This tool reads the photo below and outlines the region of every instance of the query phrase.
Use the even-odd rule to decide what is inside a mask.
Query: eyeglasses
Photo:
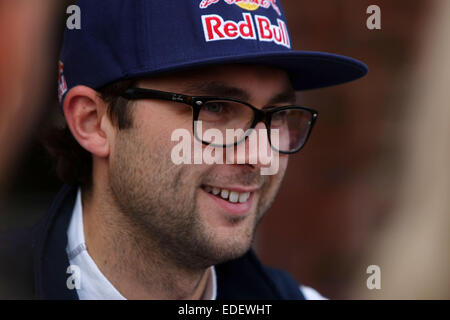
[[[231,98],[207,96],[192,96],[181,94],[141,88],[130,88],[121,93],[122,97],[129,100],[150,99],[165,100],[189,105],[193,112],[193,132],[196,139],[204,144],[219,147],[228,147],[238,144],[247,138],[259,122],[263,122],[266,127],[270,145],[276,151],[283,154],[290,154],[298,152],[305,144],[310,134],[318,116],[318,112],[308,108],[292,105],[280,107],[272,107],[259,109],[246,102]],[[228,129],[235,130],[234,143],[215,145],[213,138],[198,137],[198,124],[201,120],[202,130],[214,129],[220,131],[225,138]],[[272,144],[271,131],[278,130],[279,138],[277,145]]]

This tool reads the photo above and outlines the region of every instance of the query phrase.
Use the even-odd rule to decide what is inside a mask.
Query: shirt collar
[[[68,241],[66,251],[71,265],[76,265],[80,271],[80,285],[77,289],[78,296],[82,300],[87,300],[91,299],[100,300],[126,300],[120,293],[109,281],[103,274],[90,256],[85,243],[83,221],[83,217],[81,195],[81,189],[78,188],[75,204],[73,209],[70,223],[67,231]],[[217,295],[217,281],[215,267],[211,266],[209,269],[209,273],[206,287],[201,299],[204,300],[215,300]]]

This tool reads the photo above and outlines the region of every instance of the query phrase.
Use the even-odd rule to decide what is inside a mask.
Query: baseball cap
[[[81,0],[76,3],[81,9],[81,29],[65,30],[59,65],[59,96],[61,103],[66,93],[75,86],[84,85],[96,89],[118,80],[152,75],[210,65],[235,63],[260,64],[281,68],[289,74],[294,90],[301,90],[319,88],[351,81],[364,76],[369,70],[364,63],[349,57],[323,52],[293,50],[285,16],[280,1],[273,0],[95,0]]]

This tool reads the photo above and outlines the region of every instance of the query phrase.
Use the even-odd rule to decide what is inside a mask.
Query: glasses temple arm
[[[121,96],[129,100],[148,99],[158,99],[171,101],[190,104],[192,100],[192,97],[180,94],[159,91],[155,90],[140,88],[129,88],[122,93]]]

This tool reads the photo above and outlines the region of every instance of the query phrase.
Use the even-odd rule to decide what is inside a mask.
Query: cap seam
[[[272,55],[268,55],[242,56],[235,58],[232,56],[223,56],[215,57],[211,59],[204,59],[192,60],[185,64],[186,68],[191,64],[194,68],[196,63],[209,62],[213,63],[220,59],[230,58],[228,61],[231,62],[239,63],[239,60],[243,59],[260,58],[268,58],[275,57],[279,59],[285,60],[292,59],[292,56],[281,56],[277,54]],[[306,55],[301,58],[307,58],[313,60],[319,60],[328,61],[340,64],[349,66],[360,71],[367,72],[368,68],[367,69],[357,64],[357,62],[335,60],[331,57],[319,57],[311,55]],[[137,73],[137,75],[140,73],[147,73],[152,72],[156,73],[163,72],[172,68],[173,67],[184,67],[184,65],[177,66],[177,65],[170,66],[170,65],[163,67],[159,69],[156,69],[152,66],[146,65],[141,68],[135,68],[130,70],[127,74]],[[183,59],[178,61],[173,61],[172,64],[182,63]],[[341,58],[340,56],[335,58]],[[226,63],[227,61],[222,61]]]

